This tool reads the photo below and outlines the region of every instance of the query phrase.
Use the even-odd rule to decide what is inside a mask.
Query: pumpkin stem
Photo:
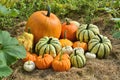
[[[102,37],[98,34],[97,35],[100,39],[100,43],[104,42],[103,41]]]
[[[67,35],[67,30],[65,30],[64,33],[64,39],[66,39]]]
[[[89,29],[89,25],[91,24],[87,24],[86,30],[87,29]]]
[[[52,37],[50,37],[47,43],[47,44],[51,44],[50,43],[52,39]]]
[[[28,27],[28,31],[26,32],[31,33],[30,27]]]
[[[2,44],[0,44],[0,51],[2,48]]]
[[[66,25],[70,25],[70,22],[67,18],[66,21]]]
[[[49,17],[50,17],[50,11],[51,13],[50,8],[48,5],[48,11],[46,16]]]
[[[75,49],[75,55],[78,55],[76,53],[77,49]]]
[[[60,57],[59,61],[63,60],[62,59],[63,52],[60,53]]]

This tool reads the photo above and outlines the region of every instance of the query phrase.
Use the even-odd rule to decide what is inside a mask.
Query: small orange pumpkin
[[[53,57],[49,54],[45,54],[43,55],[39,55],[36,60],[35,63],[37,68],[40,69],[46,69],[50,67],[52,63],[53,59]]]
[[[67,31],[65,31],[64,34],[64,38],[63,38],[59,40],[61,44],[62,47],[68,46],[72,46],[73,44],[73,42],[66,38]]]
[[[26,54],[26,58],[23,59],[23,62],[30,61],[28,60],[35,62],[37,57],[38,56],[34,53],[31,53],[27,51]]]
[[[60,55],[59,53],[53,61],[52,64],[52,68],[56,71],[68,71],[70,69],[71,65],[70,61],[69,56],[70,55],[66,54],[61,53]]]
[[[31,32],[34,36],[34,43],[36,44],[39,40],[41,38],[45,36],[52,36],[56,38],[59,38],[61,33],[61,27],[62,29],[61,24],[61,23],[59,19],[55,14],[51,13],[50,14],[50,9],[48,6],[48,11],[38,11],[33,13],[29,18],[26,25],[25,31],[27,31],[29,27],[31,30]]]
[[[66,19],[66,23],[65,21],[62,25],[62,29],[61,36],[60,38],[64,38],[64,32],[67,31],[66,38],[72,41],[75,41],[76,39],[76,32],[78,28],[75,24],[71,23]]]
[[[75,41],[72,46],[73,48],[77,47],[81,47],[82,48],[86,51],[88,50],[87,46],[88,47],[87,43],[78,41]]]

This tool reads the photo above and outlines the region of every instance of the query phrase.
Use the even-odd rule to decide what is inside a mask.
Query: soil
[[[99,27],[101,34],[105,35],[106,36],[111,40],[113,48],[110,55],[105,59],[87,59],[87,61],[86,65],[82,68],[78,68],[72,67],[69,71],[61,72],[57,72],[55,71],[51,68],[43,70],[40,70],[36,68],[35,70],[31,72],[27,72],[23,70],[23,64],[22,60],[20,60],[15,64],[12,66],[11,66],[14,71],[9,77],[2,79],[5,80],[120,80],[120,40],[118,39],[113,38],[111,32],[113,29],[113,24],[115,24],[111,21],[107,22],[109,23],[108,25],[106,21],[103,17],[107,16],[105,15],[106,16],[101,16],[93,21],[92,23],[97,25]],[[24,30],[24,26],[26,23],[26,21],[23,21],[15,27],[11,29],[9,29],[9,31],[11,34],[11,35],[16,37],[17,36],[21,34]],[[76,20],[80,22],[82,20],[75,17],[70,19]]]

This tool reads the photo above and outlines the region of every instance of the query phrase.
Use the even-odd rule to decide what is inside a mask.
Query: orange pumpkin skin
[[[76,32],[78,28],[77,26],[76,26],[72,23],[67,24],[67,22],[63,23],[62,26],[61,37],[59,38],[64,38],[64,33],[66,30],[66,38],[72,41],[75,41],[76,39]]]
[[[61,23],[57,16],[52,13],[50,13],[50,16],[45,16],[47,15],[47,11],[36,11],[38,12],[34,12],[29,18],[26,25],[25,31],[29,30],[28,29],[29,26],[31,30],[31,32],[34,36],[34,43],[36,43],[40,40],[39,39],[45,36],[52,36],[58,38],[60,37],[61,31]]]
[[[30,61],[28,60],[35,62],[37,57],[38,56],[34,53],[31,53],[27,51],[26,54],[26,58],[23,59],[23,62]]]
[[[59,42],[60,42],[62,47],[68,46],[72,46],[73,44],[73,42],[67,39],[60,39]]]
[[[60,55],[56,56],[56,59],[55,57],[52,63],[52,68],[56,71],[68,71],[71,67],[70,58],[69,60],[69,55],[67,54],[63,54],[60,60]]]
[[[35,62],[37,68],[40,69],[46,69],[50,67],[52,63],[53,59],[53,57],[52,56],[48,54],[44,54],[44,56],[40,55],[38,56]]]
[[[88,48],[87,43],[78,41],[75,41],[72,46],[73,48],[77,47],[81,47],[82,48],[86,51],[88,50],[87,46]]]

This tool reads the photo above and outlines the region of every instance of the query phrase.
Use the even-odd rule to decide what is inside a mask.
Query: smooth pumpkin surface
[[[66,20],[67,21],[63,23],[62,26],[61,38],[64,38],[65,35],[64,34],[66,31],[66,38],[72,41],[75,41],[76,39],[76,32],[78,28],[75,24],[71,23],[70,22]]]
[[[30,27],[31,32],[34,36],[34,41],[36,44],[39,40],[41,38],[45,36],[52,36],[58,38],[60,37],[61,31],[61,23],[57,16],[55,14],[51,13],[49,15],[48,11],[36,11],[38,12],[34,12],[29,18],[27,22],[25,30],[29,29],[27,28]]]

